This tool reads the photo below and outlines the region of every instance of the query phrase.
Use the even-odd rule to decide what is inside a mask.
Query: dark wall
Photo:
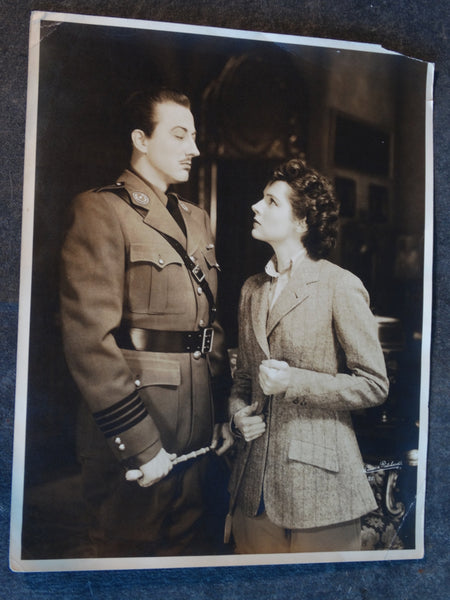
[[[403,295],[404,285],[393,286],[396,232],[411,233],[423,230],[423,170],[417,168],[414,181],[405,170],[423,150],[424,136],[423,104],[424,65],[413,66],[397,56],[333,50],[288,44],[273,46],[259,42],[183,34],[49,22],[43,25],[40,59],[33,280],[31,326],[27,468],[30,483],[51,478],[75,463],[75,435],[73,426],[79,395],[68,373],[62,353],[58,319],[58,283],[59,253],[64,230],[64,216],[70,199],[79,191],[113,182],[127,164],[130,144],[121,127],[121,105],[130,92],[149,82],[159,82],[184,90],[191,97],[200,135],[201,158],[196,161],[190,182],[177,190],[190,199],[209,208],[213,191],[217,197],[217,252],[222,268],[219,308],[230,348],[237,345],[237,306],[241,285],[248,276],[262,269],[272,250],[251,238],[252,204],[259,199],[272,168],[284,159],[300,154],[332,179],[344,175],[357,185],[355,214],[343,218],[339,244],[331,259],[359,275],[369,290],[375,310],[391,316],[410,314],[408,337],[413,335],[412,327],[420,327],[420,297]],[[367,209],[368,176],[363,165],[374,161],[364,138],[354,137],[353,144],[367,159],[354,165],[336,141],[336,122],[341,114],[363,124],[363,131],[383,127],[396,150],[382,183],[396,191],[390,195],[387,222],[372,221]],[[230,60],[246,56],[254,57],[231,76],[223,77]],[[422,267],[419,263],[413,284],[420,287]],[[211,169],[216,169],[217,188],[211,185]],[[410,205],[407,209],[397,203],[408,195]],[[414,361],[418,363],[420,348],[414,347]],[[201,174],[208,182],[200,186]],[[205,92],[215,87],[215,94]]]

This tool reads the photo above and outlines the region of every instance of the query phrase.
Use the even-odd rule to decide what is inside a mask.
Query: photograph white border
[[[21,542],[26,430],[28,362],[31,297],[31,281],[33,257],[33,229],[38,108],[40,31],[41,21],[72,23],[172,32],[314,46],[328,48],[385,54],[397,54],[378,45],[269,33],[151,21],[47,12],[32,12],[30,30],[24,179],[19,310],[13,468],[11,506],[10,568],[17,572],[37,571],[65,571],[119,569],[138,569],[254,565],[307,563],[358,562],[389,560],[421,559],[424,555],[424,514],[428,428],[428,402],[430,373],[433,243],[433,90],[434,64],[427,64],[426,100],[425,229],[423,291],[423,323],[420,406],[420,420],[416,517],[416,548],[411,550],[388,550],[372,551],[259,555],[230,555],[190,557],[35,560],[21,560]]]

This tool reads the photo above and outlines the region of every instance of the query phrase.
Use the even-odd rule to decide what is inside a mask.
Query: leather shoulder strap
[[[202,269],[191,259],[184,248],[176,239],[153,226],[146,223],[153,229],[161,235],[174,249],[181,257],[186,267],[191,273],[196,282],[200,285],[208,301],[209,307],[209,326],[214,322],[217,310],[215,304],[213,295]],[[108,187],[108,191],[115,193],[133,209],[143,217],[146,215],[146,211],[134,205],[131,201],[128,191],[122,186]]]

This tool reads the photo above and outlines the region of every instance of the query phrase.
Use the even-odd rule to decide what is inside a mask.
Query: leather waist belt
[[[197,331],[166,331],[128,327],[122,324],[114,333],[117,344],[120,348],[142,351],[147,351],[167,353],[195,353],[204,355],[211,351],[213,342],[214,331],[212,327],[208,327]]]

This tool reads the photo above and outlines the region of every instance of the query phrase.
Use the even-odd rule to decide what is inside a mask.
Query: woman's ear
[[[132,131],[131,136],[133,147],[142,153],[146,153],[147,149],[147,137],[142,129],[136,129]]]
[[[295,228],[298,233],[302,234],[306,232],[307,231],[307,227],[306,218],[305,218],[300,221],[297,221],[296,227]]]

